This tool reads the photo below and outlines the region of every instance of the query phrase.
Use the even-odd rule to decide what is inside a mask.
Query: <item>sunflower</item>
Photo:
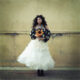
[[[43,34],[44,33],[42,29],[38,29],[37,31],[36,29],[36,35],[39,37],[41,37]]]

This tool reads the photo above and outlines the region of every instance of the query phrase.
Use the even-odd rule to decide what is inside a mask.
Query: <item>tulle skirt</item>
[[[37,38],[34,40],[31,39],[31,40],[25,48],[21,54],[17,57],[17,61],[20,63],[25,64],[28,68],[35,69],[33,70],[41,69],[45,70],[52,69],[54,68],[55,62],[51,55],[48,47],[48,43],[46,42],[44,42],[40,40]]]

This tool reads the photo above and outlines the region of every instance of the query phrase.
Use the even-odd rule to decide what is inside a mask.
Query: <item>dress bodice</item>
[[[42,37],[45,38],[41,41],[47,42],[50,38],[51,34],[50,30],[47,29],[42,25],[39,26],[38,24],[36,27],[32,29],[30,33],[31,39],[37,39],[36,35],[35,37],[36,32],[34,32],[38,29],[43,29],[44,33]]]
[[[39,29],[45,29],[43,25],[39,26],[38,24],[35,28],[36,30]]]

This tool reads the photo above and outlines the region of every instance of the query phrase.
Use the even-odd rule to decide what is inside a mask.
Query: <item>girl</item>
[[[24,64],[28,67],[32,69],[38,70],[37,71],[37,75],[40,76],[44,76],[44,71],[49,70],[47,69],[52,69],[54,67],[55,63],[55,62],[52,58],[50,54],[47,41],[50,39],[51,33],[49,29],[45,20],[45,16],[44,18],[43,15],[38,15],[34,18],[33,23],[32,29],[30,33],[31,41],[30,42],[26,47],[20,56],[18,56],[17,61]],[[43,30],[43,31],[39,33],[40,32],[37,32],[41,30]]]

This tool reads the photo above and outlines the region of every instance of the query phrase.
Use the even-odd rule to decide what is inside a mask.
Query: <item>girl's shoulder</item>
[[[48,25],[47,24],[45,27],[48,31],[49,29]]]

